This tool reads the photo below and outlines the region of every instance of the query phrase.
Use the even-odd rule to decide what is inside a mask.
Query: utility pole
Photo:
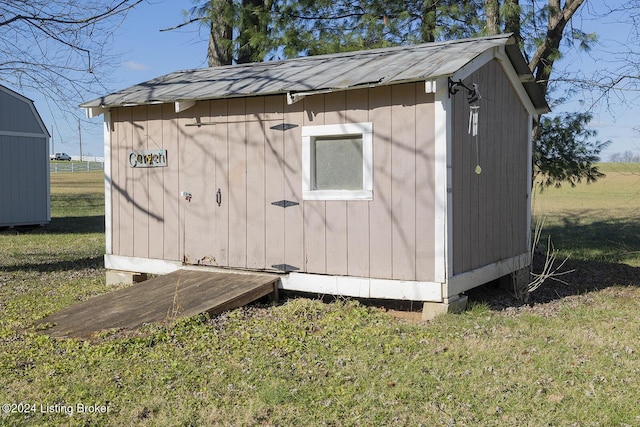
[[[79,137],[80,155],[80,160],[82,163],[83,159],[82,146],[82,141],[81,128],[80,119],[78,119],[78,127]]]

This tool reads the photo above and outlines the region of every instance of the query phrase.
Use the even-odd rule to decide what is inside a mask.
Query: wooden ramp
[[[87,338],[99,331],[110,329],[135,329],[146,323],[162,322],[181,317],[188,317],[204,313],[215,314],[245,305],[277,290],[279,279],[277,275],[194,270],[179,270],[172,273],[150,279],[76,304],[40,320],[38,324],[54,324],[42,332],[55,337],[66,337]]]

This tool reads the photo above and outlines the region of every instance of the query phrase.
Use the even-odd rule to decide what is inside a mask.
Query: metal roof
[[[278,94],[308,92],[332,91],[416,81],[430,80],[439,77],[450,76],[487,50],[504,47],[518,75],[530,72],[513,38],[509,34],[489,37],[476,38],[326,55],[303,57],[285,60],[216,67],[174,72],[82,104],[81,108],[104,108],[185,101]],[[523,79],[523,84],[536,109],[541,110],[548,109],[544,96],[533,79]]]

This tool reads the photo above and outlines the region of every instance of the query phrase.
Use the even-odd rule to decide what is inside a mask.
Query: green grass
[[[53,221],[44,229],[0,231],[0,404],[24,402],[35,406],[35,413],[0,413],[0,425],[201,426],[211,425],[448,426],[538,426],[542,425],[611,426],[640,425],[640,348],[638,344],[640,299],[638,240],[628,239],[626,231],[637,228],[633,196],[640,184],[621,188],[640,176],[610,174],[602,183],[574,188],[548,189],[536,198],[536,213],[547,215],[547,229],[563,252],[578,254],[573,259],[581,269],[569,278],[569,285],[549,285],[545,295],[553,295],[523,307],[503,295],[498,298],[509,303],[497,309],[490,290],[476,294],[466,314],[442,316],[429,323],[403,321],[374,306],[340,298],[330,303],[308,298],[290,298],[277,305],[256,304],[211,318],[198,317],[179,321],[170,328],[151,324],[132,334],[103,333],[90,342],[53,339],[38,333],[32,326],[35,321],[78,300],[106,291],[101,255],[104,246],[100,199],[101,175],[88,174],[79,181],[67,176],[52,184]],[[76,405],[109,405],[108,413],[76,413]],[[610,244],[589,235],[600,233],[598,223],[608,224],[607,239],[626,245]],[[40,404],[51,408],[71,406],[75,413],[41,413]],[[622,268],[628,281],[609,278]],[[590,215],[579,214],[589,208]]]
[[[545,219],[545,235],[551,235],[553,242],[563,255],[570,255],[572,259],[589,263],[596,262],[600,263],[621,264],[640,267],[640,164],[604,163],[600,169],[607,174],[606,178],[591,184],[581,184],[575,187],[548,188],[536,194],[534,201],[534,214]]]

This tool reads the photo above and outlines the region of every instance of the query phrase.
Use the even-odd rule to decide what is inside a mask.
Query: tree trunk
[[[584,0],[566,0],[563,9],[560,5],[560,0],[549,0],[548,19],[548,24],[546,37],[538,47],[534,55],[528,66],[546,95],[548,87],[549,79],[555,59],[557,59],[560,45],[565,27],[577,10],[583,4]]]
[[[490,36],[501,34],[500,27],[499,4],[499,0],[485,0],[486,29],[486,34]]]
[[[209,67],[227,65],[231,65],[233,57],[232,53],[233,33],[233,27],[229,21],[229,17],[233,0],[211,0],[211,12],[210,34],[207,54]]]

